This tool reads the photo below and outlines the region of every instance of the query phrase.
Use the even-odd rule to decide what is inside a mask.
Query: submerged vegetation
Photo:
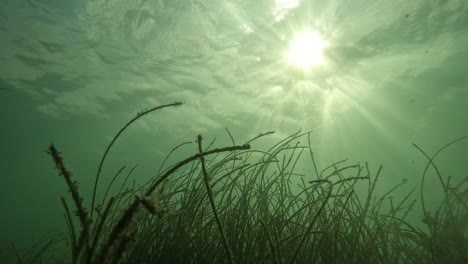
[[[69,251],[63,258],[54,260],[58,263],[468,263],[468,241],[467,234],[468,202],[467,179],[455,185],[443,177],[434,161],[440,150],[432,157],[415,145],[428,160],[422,179],[422,186],[429,170],[436,170],[445,197],[438,210],[432,216],[424,207],[424,188],[420,187],[426,231],[412,225],[406,220],[411,210],[419,209],[412,197],[414,190],[400,200],[390,195],[403,185],[405,181],[393,186],[383,195],[376,195],[376,186],[383,167],[373,172],[367,163],[351,164],[345,160],[337,162],[323,169],[317,168],[310,142],[310,132],[297,132],[285,138],[266,150],[252,149],[249,144],[274,132],[263,133],[239,146],[228,131],[231,141],[228,146],[216,148],[204,143],[201,135],[196,138],[197,148],[193,155],[180,162],[161,169],[151,181],[141,187],[126,187],[126,181],[136,172],[136,167],[129,169],[124,167],[116,173],[111,183],[117,178],[126,174],[119,192],[111,195],[108,187],[102,203],[95,205],[97,188],[103,164],[110,149],[127,127],[142,116],[159,109],[181,105],[181,103],[172,103],[140,112],[118,132],[107,148],[99,164],[89,211],[85,207],[76,182],[68,170],[60,153],[53,144],[47,149],[59,173],[66,180],[75,214],[65,199],[61,198],[68,227]],[[311,165],[311,171],[304,174],[298,172],[297,165],[305,162]],[[187,143],[183,143],[172,150],[169,156]],[[355,190],[366,186],[367,194]],[[35,256],[34,262],[39,263],[41,257]],[[441,150],[456,142],[445,145]]]

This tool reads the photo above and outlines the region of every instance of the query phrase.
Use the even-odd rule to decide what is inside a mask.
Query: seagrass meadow
[[[140,112],[119,130],[106,149],[100,161],[95,180],[93,197],[81,197],[77,180],[66,167],[65,156],[52,144],[47,148],[58,173],[65,181],[70,197],[61,197],[68,233],[54,233],[35,249],[17,255],[19,263],[467,263],[468,257],[467,219],[468,215],[468,198],[467,179],[456,183],[443,178],[435,162],[437,155],[450,146],[468,138],[462,137],[443,146],[432,155],[424,152],[418,145],[414,145],[428,161],[420,182],[423,187],[427,170],[435,170],[444,196],[439,208],[432,214],[424,208],[424,188],[414,189],[406,195],[397,199],[391,194],[407,182],[403,180],[379,196],[375,192],[383,166],[372,172],[367,163],[351,163],[346,160],[338,161],[324,168],[316,168],[316,156],[310,143],[311,132],[296,132],[264,150],[252,148],[255,142],[274,133],[270,131],[262,133],[246,142],[237,145],[234,137],[222,147],[215,147],[198,135],[195,142],[185,142],[175,147],[166,158],[185,145],[195,145],[193,155],[175,164],[163,164],[157,174],[145,185],[138,187],[126,187],[125,183],[137,172],[137,166],[130,168],[123,166],[114,176],[101,201],[96,202],[96,192],[102,167],[110,150],[119,137],[131,124],[149,113],[168,107],[181,106],[179,101]],[[415,191],[421,194],[425,228],[409,224],[405,218],[415,207],[416,201],[412,195]],[[303,159],[312,164],[313,170],[302,174],[296,172],[296,164]],[[109,193],[110,186],[120,177],[124,179],[119,191],[114,194]],[[367,193],[359,196],[355,189],[357,185],[364,185]],[[90,207],[85,206],[83,199],[92,201]]]
[[[0,0],[0,264],[82,264],[223,263],[234,264],[468,264],[468,0],[39,0]]]

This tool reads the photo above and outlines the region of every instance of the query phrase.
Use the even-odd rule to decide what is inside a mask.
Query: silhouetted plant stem
[[[435,168],[438,175],[439,179],[440,180],[446,196],[448,195],[445,185],[437,168],[433,161],[440,152],[446,148],[460,141],[468,138],[468,136],[463,136],[448,143],[443,146],[436,151],[432,157],[429,157],[419,146],[414,143],[412,143],[414,147],[416,147],[428,160],[428,162],[423,173],[421,180],[420,188],[421,204],[422,210],[424,215],[424,219],[429,219],[429,217],[425,206],[424,191],[424,187],[425,179],[427,171],[431,164],[434,168]],[[433,234],[433,230],[432,226],[428,226],[431,233],[432,234]]]
[[[259,221],[267,236],[267,237],[269,244],[272,256],[273,263],[277,264],[278,263],[275,250],[273,241],[270,234],[263,221],[260,219]]]
[[[70,243],[72,258],[72,262],[73,264],[77,263],[77,258],[78,254],[77,251],[76,236],[72,218],[70,212],[70,211],[64,197],[61,197],[61,202],[64,208],[65,213],[65,217],[67,224],[68,231],[70,238]]]
[[[106,207],[99,220],[99,222],[94,232],[94,235],[90,250],[90,253],[88,257],[88,261],[90,261],[93,254],[92,254],[96,249],[97,248],[99,239],[101,235],[101,231],[109,214],[111,208],[115,200],[115,197],[111,197]]]
[[[84,246],[86,250],[89,249],[89,245],[87,244],[90,234],[90,230],[91,220],[86,210],[83,206],[82,202],[83,200],[79,194],[78,190],[78,186],[76,181],[72,181],[71,177],[71,173],[65,168],[62,157],[53,144],[51,144],[48,149],[48,152],[51,156],[58,171],[64,178],[71,194],[74,203],[76,208],[76,214],[78,217],[82,229],[77,246],[77,253],[78,255]]]
[[[202,155],[199,158],[201,162],[202,169],[204,181],[207,192],[207,193],[212,210],[217,224],[222,238],[223,244],[225,248],[228,260],[230,264],[234,263],[233,258],[232,251],[230,247],[224,232],[223,228],[219,219],[218,215],[214,201],[208,178],[208,174],[206,170],[204,157]],[[202,136],[198,134],[198,141],[199,153],[201,154],[203,153],[201,142],[202,140]]]
[[[110,143],[107,147],[100,161],[95,180],[93,191],[91,206],[91,219],[93,214],[96,193],[99,179],[103,164],[106,158],[109,151],[115,142],[124,131],[134,122],[143,116],[157,110],[168,107],[175,106],[179,106],[183,104],[182,102],[175,102],[173,103],[159,106],[146,110],[137,113],[137,115],[124,125],[114,137]]]
[[[296,248],[292,257],[288,263],[293,264],[295,261],[302,245],[311,231],[314,225],[321,213],[328,201],[330,197],[332,192],[333,186],[332,182],[328,180],[317,180],[313,182],[316,183],[327,183],[329,186],[328,191],[326,197],[324,201],[320,207],[311,223],[309,225],[306,231],[303,235],[299,243]]]
[[[167,171],[162,175],[152,184],[150,186],[147,190],[145,194],[147,196],[152,194],[159,184],[160,184],[172,174],[180,168],[185,165],[193,161],[205,156],[217,153],[234,151],[241,150],[246,150],[250,149],[250,145],[249,144],[245,144],[241,146],[234,146],[221,148],[217,148],[209,151],[201,152],[203,153],[198,153],[180,162]]]

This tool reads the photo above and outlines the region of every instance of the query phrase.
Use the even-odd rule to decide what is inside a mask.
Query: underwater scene
[[[73,0],[1,0],[0,5],[0,264],[228,263],[389,263],[456,264],[468,262],[468,0]]]

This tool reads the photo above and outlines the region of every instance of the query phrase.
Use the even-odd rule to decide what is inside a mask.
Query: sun
[[[308,69],[312,67],[320,65],[324,63],[323,51],[326,46],[325,42],[319,34],[315,32],[308,31],[300,34],[294,37],[290,43],[289,50],[287,56],[289,62],[295,66],[304,69]]]

